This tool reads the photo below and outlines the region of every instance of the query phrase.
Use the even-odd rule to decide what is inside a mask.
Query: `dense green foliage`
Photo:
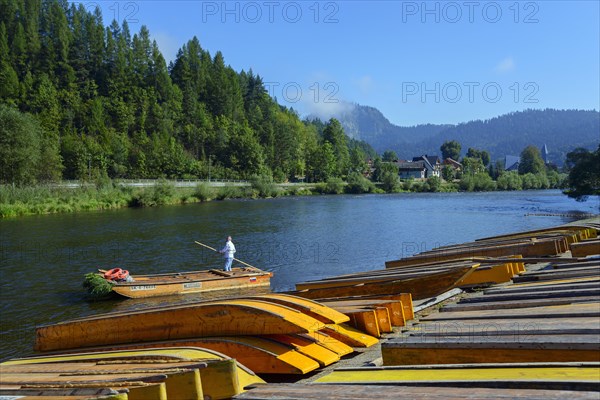
[[[22,114],[15,110],[0,104],[0,181],[9,181],[21,183],[30,183],[35,181],[39,171],[40,161],[42,131],[41,128],[35,119],[29,115]]]
[[[579,148],[568,154],[566,163],[570,170],[568,178],[568,189],[566,192],[568,196],[580,201],[586,200],[589,195],[600,195],[600,145],[593,153],[581,148]]]
[[[490,161],[490,155],[487,151],[483,150],[478,150],[473,148],[469,148],[467,152],[466,157],[478,159],[480,159],[484,166],[488,166],[488,165]]]
[[[455,160],[459,159],[461,151],[461,144],[454,140],[450,141],[447,141],[442,144],[440,148],[442,155],[442,159],[451,158]]]
[[[520,174],[525,174],[530,173],[535,174],[539,174],[545,171],[545,164],[541,156],[540,150],[534,146],[528,146],[521,152],[520,159],[519,167],[518,169]]]
[[[390,150],[386,150],[382,155],[382,161],[388,162],[392,162],[398,160],[398,157],[395,151]]]
[[[8,146],[0,155],[0,164],[14,166],[0,176],[0,182],[17,183],[60,179],[137,178],[219,178],[248,179],[253,176],[272,176],[277,182],[300,177],[321,181],[348,175],[351,149],[356,148],[364,158],[373,151],[366,143],[348,142],[339,122],[301,121],[294,111],[281,106],[269,96],[261,78],[251,70],[238,72],[227,66],[222,53],[209,54],[195,37],[181,47],[174,61],[168,65],[145,25],[134,35],[125,21],[121,26],[115,21],[105,28],[99,8],[89,13],[85,5],[61,0],[28,1],[0,0],[0,103],[5,105],[0,112],[0,125],[5,126],[0,141]],[[140,198],[142,203],[153,199]]]

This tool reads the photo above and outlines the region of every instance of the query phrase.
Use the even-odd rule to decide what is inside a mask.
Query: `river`
[[[238,200],[153,208],[38,216],[0,220],[0,299],[0,360],[31,354],[36,326],[97,313],[182,301],[193,301],[203,296],[197,295],[149,300],[119,300],[87,302],[81,285],[84,274],[102,268],[122,267],[134,274],[184,271],[222,267],[222,260],[213,253],[195,244],[195,240],[217,247],[222,245],[227,235],[232,235],[238,251],[236,257],[252,265],[273,272],[272,289],[276,291],[293,289],[296,282],[358,271],[383,268],[385,261],[403,257],[441,245],[469,241],[486,236],[558,225],[578,218],[540,215],[547,214],[599,213],[598,196],[580,204],[556,191],[525,191],[516,192],[314,196],[256,200]]]

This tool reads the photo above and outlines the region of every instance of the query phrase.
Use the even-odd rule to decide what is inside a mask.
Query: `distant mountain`
[[[356,104],[345,104],[345,106],[340,108],[341,111],[331,116],[340,121],[347,135],[354,139],[365,141],[375,148],[379,153],[389,149],[401,148],[408,143],[416,143],[424,139],[435,136],[453,125],[442,125],[426,124],[409,127],[403,127],[392,124],[379,110],[373,107]]]
[[[365,141],[370,144],[380,153],[386,150],[394,150],[402,159],[424,154],[439,154],[441,144],[448,140],[456,140],[462,144],[463,156],[469,147],[490,151],[492,161],[508,155],[518,155],[528,145],[542,146],[546,144],[549,150],[549,161],[561,166],[567,153],[577,147],[596,149],[600,140],[600,115],[599,111],[545,109],[541,110],[528,110],[506,114],[487,120],[477,120],[455,125],[440,125],[428,124],[406,127],[394,125],[376,108],[354,104],[353,107],[344,107],[345,112],[332,116],[339,119],[349,137]]]

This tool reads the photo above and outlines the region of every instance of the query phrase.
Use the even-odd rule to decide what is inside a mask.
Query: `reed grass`
[[[106,298],[112,295],[112,284],[97,273],[87,273],[84,278],[83,286],[87,291],[88,298],[94,300],[98,300]]]

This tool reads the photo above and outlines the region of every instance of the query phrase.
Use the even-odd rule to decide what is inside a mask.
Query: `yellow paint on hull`
[[[223,354],[213,350],[196,347],[172,347],[123,350],[103,351],[86,353],[54,355],[9,360],[1,365],[23,365],[47,363],[81,362],[87,360],[136,359],[154,359],[158,357],[167,360],[179,360],[208,361],[206,368],[200,369],[201,388],[204,395],[214,398],[226,398],[244,392],[244,387],[251,384],[264,383],[264,381]],[[223,393],[223,387],[232,388],[222,397],[215,397],[218,393]]]
[[[168,400],[166,387],[165,383],[155,384],[156,385],[142,386],[129,389],[128,400]]]
[[[324,333],[352,347],[369,347],[379,343],[377,338],[366,334],[345,324],[334,325],[328,324],[323,330]]]
[[[65,390],[59,389],[16,389],[12,390],[0,391],[0,398],[5,395],[7,399],[24,400],[128,400],[128,393],[104,394],[93,395],[95,394],[80,395],[74,394],[70,395],[64,394]],[[69,389],[65,389],[71,393],[77,393],[77,390]]]
[[[351,326],[362,332],[374,337],[379,338],[381,335],[378,324],[376,315],[375,310],[369,309],[337,308],[342,312],[343,312],[350,317],[350,321],[346,324]]]
[[[144,310],[127,313],[107,314],[64,322],[36,328],[35,351],[49,351],[108,345],[209,336],[305,333],[321,329],[325,324],[296,310],[280,305],[256,300],[234,300],[225,302],[200,303]]]
[[[516,273],[511,264],[513,263],[507,263],[491,266],[479,266],[472,274],[458,282],[457,287],[463,287],[480,285],[485,284],[496,284],[509,282]]]
[[[268,335],[270,336],[265,336],[265,338],[294,347],[297,352],[313,359],[318,362],[321,367],[330,365],[340,360],[340,358],[338,354],[332,351],[310,339],[304,338],[299,335]]]
[[[579,381],[598,382],[600,375],[600,366],[575,366],[563,365],[561,366],[543,366],[539,367],[527,366],[520,367],[516,366],[505,368],[499,367],[479,368],[475,367],[471,368],[396,368],[392,367],[380,368],[362,368],[342,370],[338,370],[316,380],[317,383],[356,383],[363,382],[374,383],[392,382],[400,384],[404,382],[439,382],[514,381],[559,382]]]
[[[307,334],[302,335],[313,338],[316,342],[325,347],[333,351],[341,357],[350,354],[354,352],[353,348],[342,342],[320,331],[316,332],[312,332]]]
[[[172,341],[145,343],[117,346],[121,348],[140,349],[154,347],[179,347],[184,346],[199,347],[220,353],[234,358],[250,370],[257,373],[272,374],[304,374],[319,368],[319,364],[314,360],[297,352],[291,347],[259,337],[243,336],[225,337],[194,338]],[[256,383],[263,383],[262,379],[258,382],[251,378],[257,378],[253,373],[244,379],[244,373],[239,373],[241,387]]]
[[[346,322],[350,319],[345,315],[333,309],[315,301],[308,299],[302,297],[284,294],[269,294],[253,297],[255,298],[284,305],[298,310],[324,323],[332,323],[336,324]]]

